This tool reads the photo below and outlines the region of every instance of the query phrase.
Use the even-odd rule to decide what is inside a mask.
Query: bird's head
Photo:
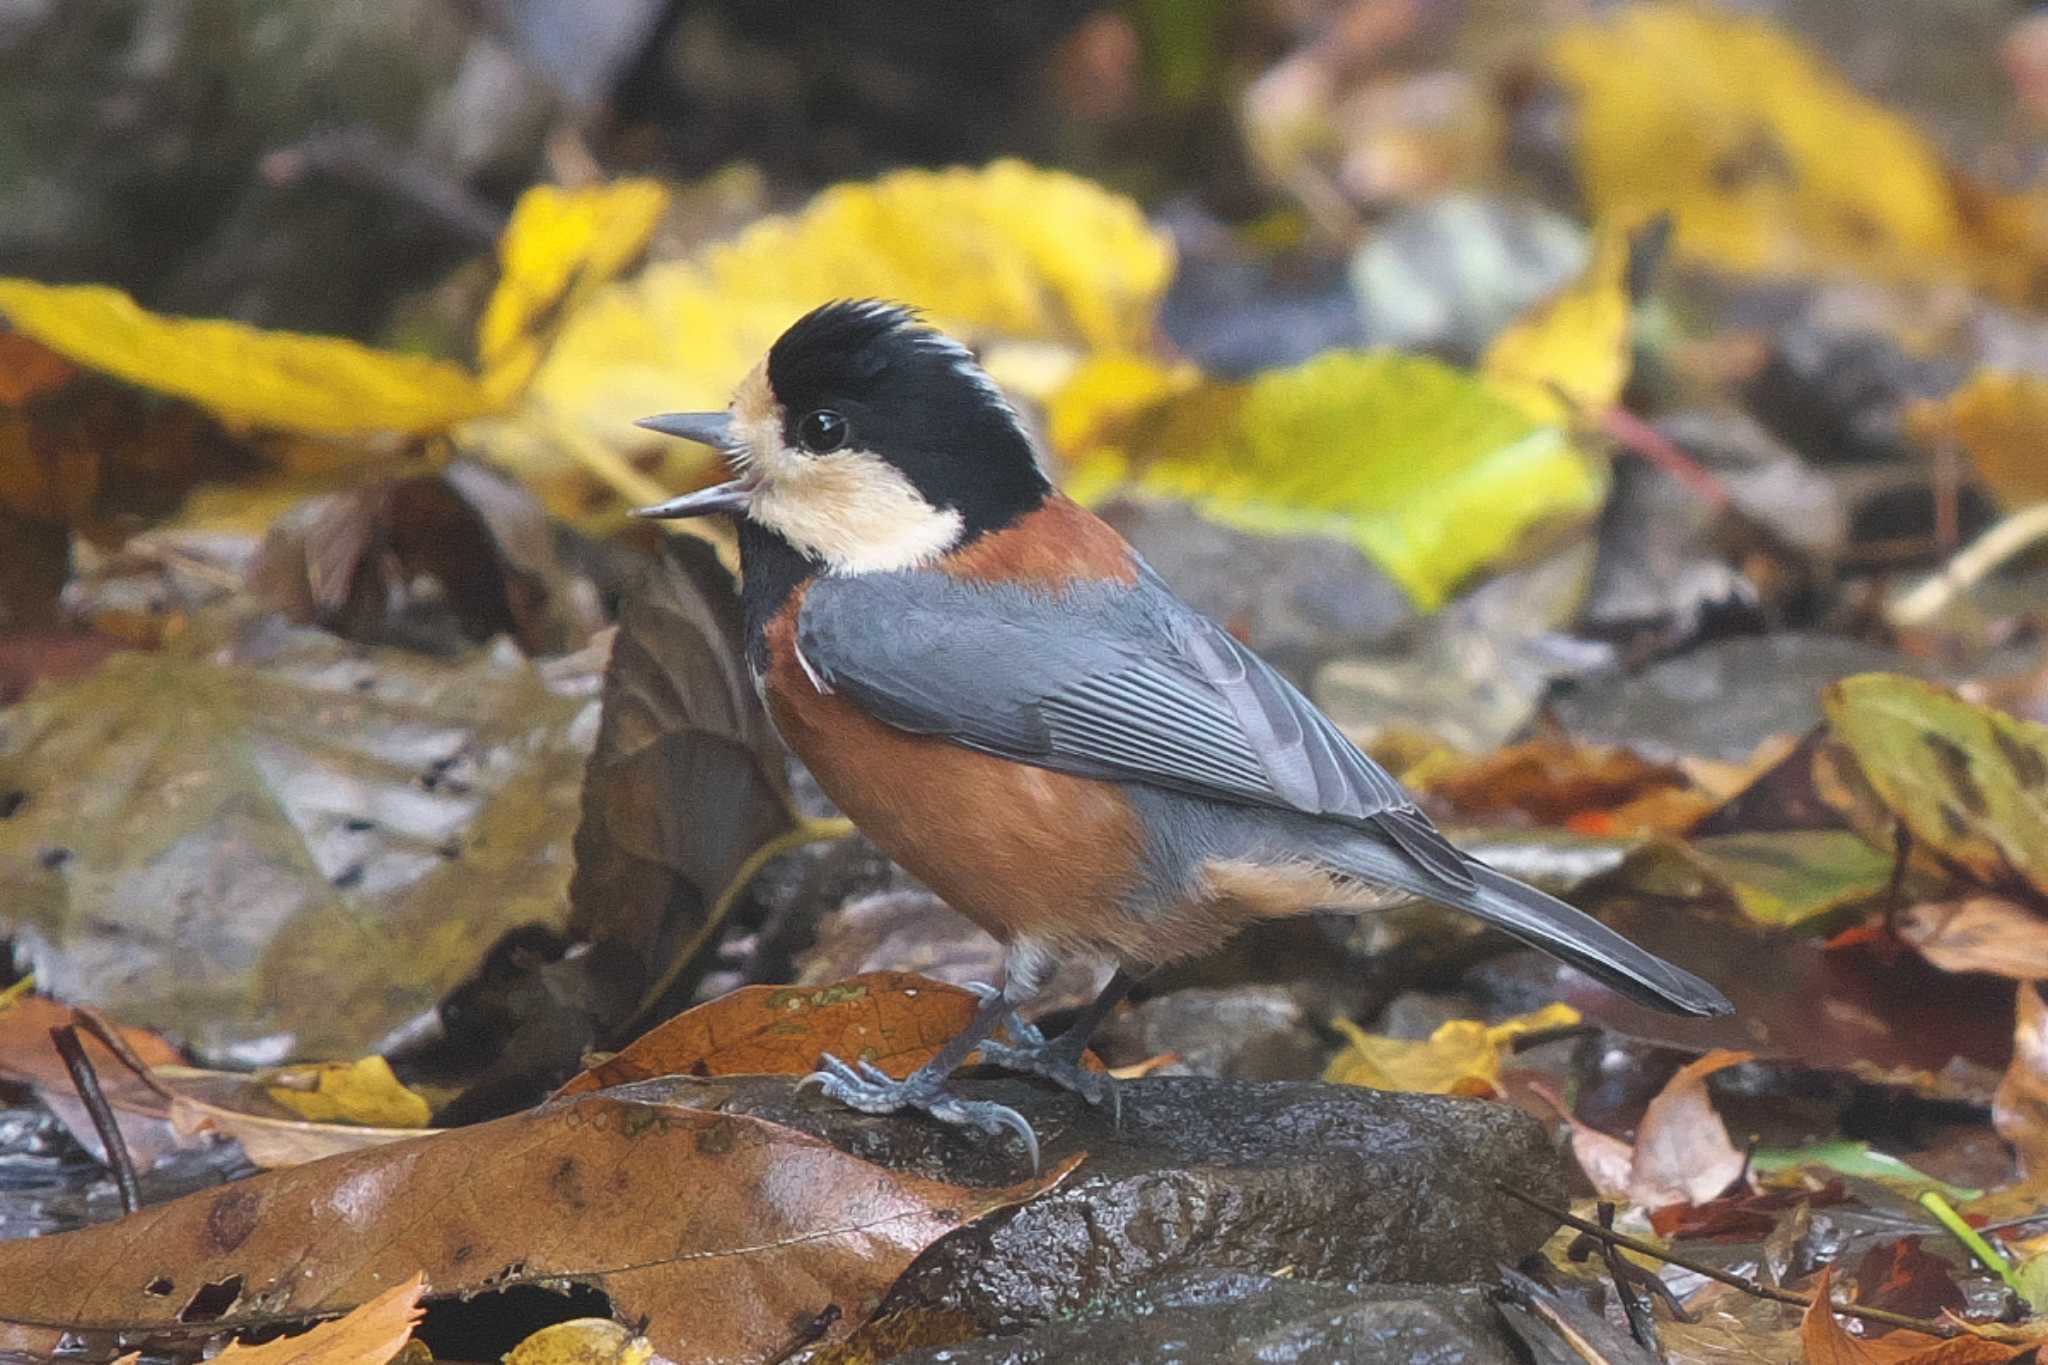
[[[666,519],[721,513],[742,517],[782,539],[832,573],[860,573],[912,568],[1012,522],[1040,504],[1052,490],[1018,415],[966,348],[893,303],[865,300],[828,303],[794,322],[740,386],[724,412],[667,414],[640,421],[647,429],[709,444],[722,452],[737,477],[729,482],[637,511],[639,516]]]

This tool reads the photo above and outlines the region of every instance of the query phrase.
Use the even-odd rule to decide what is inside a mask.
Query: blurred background
[[[1563,1000],[1600,1014],[1610,1052],[1554,1058],[1586,1085],[1578,1115],[1614,1130],[1706,1045],[1742,1046],[1797,1072],[1800,1098],[1749,1116],[1773,1141],[1871,1133],[1978,1188],[2018,1175],[1986,1122],[2004,1075],[2003,1138],[2048,1156],[2048,1077],[2011,1061],[2013,1029],[2044,1028],[2037,994],[2048,868],[2037,817],[2048,709],[2048,9],[1999,1],[1047,0],[0,0],[0,926],[17,988],[159,1031],[184,1060],[230,1069],[380,1054],[451,1123],[515,1109],[656,1019],[749,982],[825,982],[884,966],[981,979],[995,950],[842,830],[766,729],[733,648],[732,550],[719,527],[638,524],[625,511],[718,477],[701,452],[633,428],[644,414],[715,406],[789,320],[838,295],[898,298],[970,343],[1035,426],[1066,489],[1113,520],[1176,587],[1271,659],[1500,865],[1559,887],[1738,997],[1736,1033],[1649,1020],[1431,912],[1371,921],[1335,956],[1320,928],[1294,925],[1147,988],[1108,1052],[1258,1079],[1318,1075],[1337,1052],[1336,1015],[1402,1040]],[[1995,932],[1928,912],[1982,891],[2000,897]],[[1083,974],[1045,1004],[1054,1015],[1086,996]],[[1881,696],[1836,686],[1878,672]]]

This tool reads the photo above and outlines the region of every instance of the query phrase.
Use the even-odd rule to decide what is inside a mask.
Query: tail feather
[[[1589,915],[1545,893],[1483,865],[1473,865],[1477,889],[1471,897],[1457,903],[1458,907],[1567,963],[1631,999],[1670,1012],[1701,1016],[1726,1016],[1734,1008],[1722,992],[1703,979],[1643,949]]]
[[[1391,886],[1437,903],[1465,911],[1558,958],[1631,999],[1666,1012],[1699,1016],[1720,1016],[1732,1013],[1733,1006],[1715,986],[1643,949],[1593,917],[1552,896],[1471,859],[1466,863],[1473,879],[1470,886],[1453,885],[1410,858],[1391,838],[1371,836],[1347,839],[1341,849],[1329,849],[1331,865],[1368,882]]]

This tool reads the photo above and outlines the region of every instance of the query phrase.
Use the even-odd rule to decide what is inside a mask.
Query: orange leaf
[[[1801,1342],[1808,1365],[2002,1365],[2034,1349],[2035,1343],[2012,1344],[1972,1335],[1944,1338],[1905,1329],[1894,1330],[1876,1339],[1854,1337],[1843,1327],[1830,1307],[1829,1288],[1833,1267],[1823,1267],[1813,1287],[1814,1300],[1801,1319]]]
[[[814,1070],[821,1052],[849,1060],[867,1060],[899,1078],[914,1070],[969,1023],[978,1002],[963,989],[911,973],[874,972],[818,987],[758,986],[744,988],[680,1014],[653,1029],[604,1062],[567,1082],[558,1094],[576,1094],[661,1075],[803,1074]]]
[[[63,357],[23,335],[9,331],[0,331],[0,404],[19,406],[33,398],[61,387],[77,374],[77,368]]]
[[[418,1303],[426,1288],[425,1275],[416,1273],[412,1278],[381,1293],[339,1319],[317,1325],[309,1331],[252,1346],[232,1342],[215,1360],[236,1365],[385,1365],[405,1346],[422,1314]]]

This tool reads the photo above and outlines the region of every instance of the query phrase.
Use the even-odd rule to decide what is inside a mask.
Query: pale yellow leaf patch
[[[530,1335],[503,1357],[505,1365],[648,1365],[654,1354],[651,1342],[619,1323],[607,1318],[581,1318],[549,1325]]]
[[[2048,499],[2048,377],[1983,370],[1953,393],[1942,399],[1918,401],[1907,410],[1907,424],[1914,437],[1932,446],[1953,440],[1966,452],[1980,479],[2005,506],[2014,508]]]
[[[1372,1035],[1345,1019],[1332,1021],[1349,1043],[1326,1067],[1324,1081],[1393,1091],[1490,1097],[1500,1091],[1502,1060],[1514,1038],[1576,1025],[1583,1016],[1569,1005],[1555,1003],[1491,1026],[1475,1020],[1450,1020],[1438,1027],[1428,1040],[1411,1040]]]
[[[432,1115],[427,1101],[399,1081],[383,1056],[373,1054],[358,1060],[287,1068],[271,1073],[264,1088],[270,1098],[308,1121],[393,1128],[424,1128]]]
[[[1618,401],[1630,372],[1633,301],[1628,290],[1634,246],[1640,238],[1617,221],[1609,221],[1596,232],[1593,255],[1579,278],[1504,329],[1489,346],[1479,365],[1480,374],[1502,395],[1536,420],[1559,424],[1594,418]]]

